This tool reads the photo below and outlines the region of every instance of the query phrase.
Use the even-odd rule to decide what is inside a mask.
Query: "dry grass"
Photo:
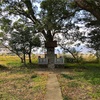
[[[36,69],[31,69],[35,67],[33,64],[31,68],[29,64],[27,68],[23,66],[24,67],[19,67],[21,66],[20,59],[16,56],[0,56],[0,100],[44,100],[44,96],[46,92],[46,84],[48,76],[48,74],[46,73],[42,74],[43,72],[42,70],[42,73],[34,73],[34,70]],[[78,64],[74,64],[70,63],[69,65],[67,62],[66,67],[67,69],[65,70],[64,68],[64,73],[60,74],[61,70],[59,71],[58,75],[58,79],[60,83],[61,88],[64,100],[100,100],[100,64],[93,64],[91,63],[87,64],[83,64],[82,62],[81,66]],[[32,59],[34,63],[37,63],[37,57],[33,56],[32,55]],[[93,56],[91,56],[91,58],[92,60],[88,59],[90,58],[89,56],[87,57],[85,56],[89,62],[93,60]],[[2,63],[2,67],[1,65]]]
[[[61,88],[64,100],[100,100],[100,71],[99,73],[100,68],[88,69],[78,69],[72,68],[74,69],[67,69],[66,72],[58,75],[58,79],[60,83]]]
[[[20,60],[17,56],[4,55],[0,56],[0,65],[8,66],[12,64],[12,65],[16,65],[17,66],[21,65]]]
[[[93,54],[86,54],[82,55],[82,56],[84,60],[89,62],[94,61],[96,60],[96,56]]]
[[[24,67],[19,67],[23,65],[20,63],[20,59],[17,56],[3,55],[4,56],[0,56],[0,71],[1,69],[0,74],[0,100],[42,100],[44,99],[46,84],[47,79],[48,75],[46,74],[38,74],[34,73],[34,69],[30,69],[23,66]],[[32,55],[32,59],[36,64],[37,58],[38,57],[33,56]],[[36,66],[32,65],[33,68]],[[30,67],[30,66],[31,65],[27,66]]]
[[[44,100],[44,96],[46,91],[46,84],[48,75],[46,74],[38,74],[34,73],[34,69],[20,68],[17,67],[17,68],[10,69],[5,71],[5,70],[0,71],[0,100]]]
[[[9,66],[13,66],[11,67],[17,66],[21,66],[22,64],[18,56],[14,55],[13,56],[9,55],[0,55],[0,65]],[[32,56],[32,63],[37,63],[37,56],[33,55]],[[28,57],[26,57],[27,63],[28,61]]]

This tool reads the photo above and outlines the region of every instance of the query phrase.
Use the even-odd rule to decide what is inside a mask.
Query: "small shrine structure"
[[[63,65],[64,63],[64,59],[61,55],[58,59],[57,56],[54,52],[55,47],[57,47],[57,41],[48,41],[50,42],[45,42],[45,48],[47,48],[47,55],[46,53],[44,58],[41,58],[39,55],[38,60],[38,64],[41,65],[47,65],[49,69],[50,68],[55,68],[55,65]]]

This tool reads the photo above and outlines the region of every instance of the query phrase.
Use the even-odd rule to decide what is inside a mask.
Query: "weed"
[[[17,67],[13,68],[10,68],[10,70],[4,71],[0,73],[0,100],[31,100],[35,99],[36,100],[41,100],[39,99],[44,98],[45,91],[46,89],[47,75],[39,75],[36,73],[34,73],[34,69],[22,68]]]
[[[8,68],[6,66],[0,65],[0,70],[8,70]]]
[[[87,63],[83,65],[74,66],[74,64],[71,64],[71,68],[69,64],[69,68],[68,66],[65,73],[64,71],[64,74],[58,75],[59,76],[58,79],[59,80],[62,91],[63,96],[64,100],[71,100],[67,97],[71,97],[72,99],[73,100],[89,100],[87,99],[92,100],[100,100],[100,65],[98,64],[91,64],[93,63],[89,64]]]
[[[37,74],[35,74],[30,77],[32,78],[36,78],[37,76]]]
[[[70,97],[66,96],[65,97],[64,95],[63,100],[72,100]]]
[[[72,88],[76,87],[75,88],[79,86],[79,84],[73,81],[72,82],[68,82],[67,85],[69,87],[74,87]]]
[[[64,78],[72,80],[73,78],[73,77],[66,74],[61,74]]]

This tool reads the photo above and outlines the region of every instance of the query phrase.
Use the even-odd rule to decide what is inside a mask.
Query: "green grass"
[[[100,67],[100,63],[67,63],[63,66],[65,66],[65,68],[90,68],[88,69],[92,68],[95,68]]]
[[[13,67],[8,70],[2,69],[4,70],[0,70],[0,100],[43,100],[40,98],[44,98],[44,96],[46,92],[46,84],[48,75],[46,74],[40,74],[34,73],[34,69],[30,69],[29,67],[29,69],[26,67]]]
[[[64,78],[72,80],[73,78],[73,77],[66,74],[61,74]]]
[[[100,83],[100,71],[95,69],[96,70],[89,71],[89,70],[81,72],[76,72],[76,79],[78,79],[82,81],[83,80],[87,81],[87,82],[92,84],[95,85],[99,85]]]
[[[40,74],[34,73],[34,68],[38,68],[37,61],[37,57],[33,56],[32,59],[32,60],[34,64],[28,64],[24,65],[20,63],[20,59],[16,56],[0,56],[0,100],[44,100],[40,98],[44,98],[44,94],[46,93],[46,84],[48,75],[46,74]],[[64,100],[100,100],[100,64],[94,63],[87,63],[81,62],[83,63],[69,63],[65,64],[65,68],[67,69],[64,69],[65,73],[58,74],[58,80],[59,80]]]
[[[0,55],[0,65],[8,66],[13,67],[18,67],[23,65],[20,60],[19,57],[14,55],[15,56],[7,55]],[[32,56],[32,63],[37,64],[37,56],[33,55]],[[28,63],[28,59],[26,57],[27,65]]]
[[[91,100],[89,99],[94,100],[100,100],[100,68],[99,64],[88,63],[81,65],[75,64],[75,67],[74,64],[68,64],[68,68],[67,66],[66,68],[65,70],[66,70],[65,72],[60,74],[59,76],[58,74],[58,79],[60,83],[61,88],[63,96],[64,99],[62,100],[89,100],[87,99]],[[67,65],[66,63],[66,67]]]
[[[0,56],[0,64],[6,66],[13,66],[11,67],[15,66],[18,67],[16,66],[21,66],[22,65],[19,58],[16,56],[4,55],[2,56]]]
[[[74,87],[72,88],[77,87],[79,86],[79,83],[72,81],[74,82],[68,82],[67,86],[70,87]]]
[[[64,98],[63,96],[63,100],[73,100],[67,96],[65,96]]]

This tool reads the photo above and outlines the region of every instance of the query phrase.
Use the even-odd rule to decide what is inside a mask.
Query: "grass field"
[[[75,67],[67,68],[65,73],[62,73],[58,75],[58,79],[60,83],[61,88],[64,100],[100,100],[100,66],[98,67],[88,66],[86,67],[81,67],[83,68],[79,67],[81,68]]]
[[[15,67],[13,66],[21,66],[22,64],[18,56],[5,55],[1,56],[3,55],[0,55],[0,64],[2,65]],[[33,55],[32,56],[32,63],[37,63],[37,56]],[[26,57],[27,63],[28,61]]]
[[[44,100],[44,96],[46,92],[46,85],[48,77],[48,75],[47,73],[39,74],[35,72],[35,68],[38,66],[37,63],[37,57],[33,56],[32,59],[33,63],[32,65],[28,64],[25,67],[24,65],[20,63],[20,59],[18,57],[14,56],[0,56],[0,100]],[[94,63],[78,63],[80,64],[74,63],[66,63],[65,66],[64,72],[61,72],[57,73],[57,77],[60,84],[61,89],[63,97],[63,100],[100,100],[100,64]]]
[[[47,75],[45,74],[39,74],[39,75],[34,73],[34,70],[27,69],[23,68],[24,69],[20,69],[17,68],[17,69],[8,70],[4,71],[0,71],[0,100],[43,100],[45,92],[46,87]],[[43,99],[40,99],[41,98]]]
[[[34,72],[34,66],[35,68],[34,64],[30,66],[32,67],[31,68],[29,67],[30,68],[23,66],[20,62],[20,61],[17,57],[13,56],[1,56],[0,59],[0,100],[44,100],[44,96],[46,92],[46,84],[48,76],[47,74],[38,74]]]

